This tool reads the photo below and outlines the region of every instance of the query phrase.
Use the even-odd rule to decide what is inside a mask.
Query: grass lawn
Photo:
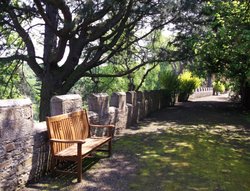
[[[231,127],[203,125],[187,125],[173,127],[166,130],[161,130],[156,133],[144,133],[123,137],[115,143],[115,150],[128,153],[128,155],[135,156],[139,161],[139,167],[137,173],[133,176],[133,181],[129,183],[130,190],[188,190],[193,191],[197,190],[218,191],[245,191],[250,190],[250,133],[231,126]]]

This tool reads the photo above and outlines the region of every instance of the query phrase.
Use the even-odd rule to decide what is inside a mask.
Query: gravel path
[[[131,190],[129,185],[133,180],[135,175],[140,167],[138,159],[135,155],[131,155],[131,152],[126,152],[117,150],[115,145],[118,140],[123,139],[134,134],[147,133],[156,133],[174,126],[205,124],[207,125],[212,124],[227,124],[229,127],[234,125],[238,127],[249,128],[249,121],[245,121],[240,118],[240,111],[237,104],[234,104],[228,101],[227,94],[223,95],[194,99],[186,103],[178,103],[176,106],[167,108],[159,112],[156,112],[136,126],[132,127],[132,129],[126,129],[118,136],[114,142],[114,152],[111,158],[106,158],[102,159],[93,165],[84,173],[82,183],[76,183],[76,179],[72,178],[57,178],[45,177],[38,183],[30,185],[22,190],[39,190],[73,190],[98,191],[102,190],[115,191],[126,191]]]

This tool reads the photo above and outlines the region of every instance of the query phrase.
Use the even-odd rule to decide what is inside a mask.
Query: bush
[[[213,88],[216,94],[220,93],[224,93],[225,91],[225,85],[219,81],[215,82],[213,82]]]
[[[200,78],[192,76],[192,73],[188,71],[186,71],[180,75],[178,79],[179,79],[180,86],[179,89],[179,101],[187,101],[190,95],[191,94],[195,91],[194,90],[200,86],[202,82]]]
[[[166,91],[166,93],[169,98],[169,103],[172,107],[175,104],[176,98],[179,88],[179,83],[178,76],[172,71],[167,71],[166,73],[162,73],[159,78],[159,81],[161,85]]]

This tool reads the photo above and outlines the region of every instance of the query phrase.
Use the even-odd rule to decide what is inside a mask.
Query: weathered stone
[[[88,111],[88,115],[90,123],[93,124],[99,124],[100,121],[99,118],[98,114],[92,111]]]
[[[31,127],[33,123],[32,104],[30,100],[31,99],[19,99],[17,100],[0,100],[0,139],[5,140],[12,141],[23,135],[31,134],[32,130],[33,129],[28,127]],[[22,127],[26,126],[29,128],[24,128]]]
[[[10,143],[6,145],[5,144],[5,148],[6,152],[9,152],[14,150],[15,148],[15,144],[14,143]]]
[[[134,105],[130,104],[127,103],[128,112],[127,113],[127,128],[128,128],[132,125],[133,111],[133,106]]]
[[[66,94],[68,95],[53,96],[50,103],[51,115],[52,116],[75,111],[78,111],[82,109],[82,99],[80,95],[76,94]]]
[[[88,100],[88,104],[89,110],[94,112],[98,113],[99,117],[102,118],[105,116],[107,116],[109,112],[109,98],[108,94],[104,93],[101,93],[97,94],[93,94],[89,95]]]
[[[126,93],[122,92],[116,92],[112,94],[111,99],[110,106],[112,106],[118,108],[120,110],[121,110],[125,111],[126,101]]]
[[[132,114],[131,124],[136,123],[137,123],[138,119],[138,107],[137,100],[137,96],[136,92],[132,91],[128,91],[130,92],[126,92],[126,99],[127,103],[131,104],[133,107],[132,106],[133,111],[131,112]]]
[[[127,93],[126,91],[126,102],[133,105],[134,106],[136,104],[137,100],[136,96],[136,92],[132,91],[128,91]]]
[[[22,178],[23,174],[28,174],[29,176],[30,168],[28,169],[21,168],[24,163],[24,161],[31,157],[32,152],[30,149],[31,145],[30,140],[33,134],[33,128],[34,124],[33,120],[32,103],[28,98],[23,100],[19,99],[20,100],[0,100],[0,121],[1,133],[0,142],[1,154],[0,158],[5,160],[0,162],[0,174],[4,173],[6,175],[0,181],[0,183],[9,189],[15,190],[16,187],[18,187],[18,179]],[[27,180],[22,180],[25,182]],[[3,149],[4,147],[4,153]]]
[[[111,106],[115,107],[114,118],[114,122],[116,129],[116,133],[119,134],[122,129],[126,128],[127,124],[127,109],[128,111],[126,104],[126,93],[122,92],[116,92],[112,94],[111,99]]]
[[[0,169],[3,170],[8,167],[11,163],[12,162],[8,160],[6,161],[5,161],[1,163],[0,164]],[[1,173],[0,174],[2,173],[0,170]]]
[[[143,92],[140,91],[136,92],[137,96],[137,102],[141,103],[139,105],[141,106],[139,107],[138,120],[139,120],[143,119],[145,116],[145,96]]]

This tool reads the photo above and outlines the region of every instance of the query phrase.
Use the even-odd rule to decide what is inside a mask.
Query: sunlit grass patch
[[[184,126],[172,128],[168,128],[165,132],[146,134],[143,133],[131,136],[123,137],[115,143],[115,150],[128,153],[131,156],[138,158],[139,162],[139,167],[133,182],[130,183],[131,190],[210,190],[244,191],[250,189],[250,170],[250,158],[249,131],[230,126],[229,128],[222,126],[195,126]]]

